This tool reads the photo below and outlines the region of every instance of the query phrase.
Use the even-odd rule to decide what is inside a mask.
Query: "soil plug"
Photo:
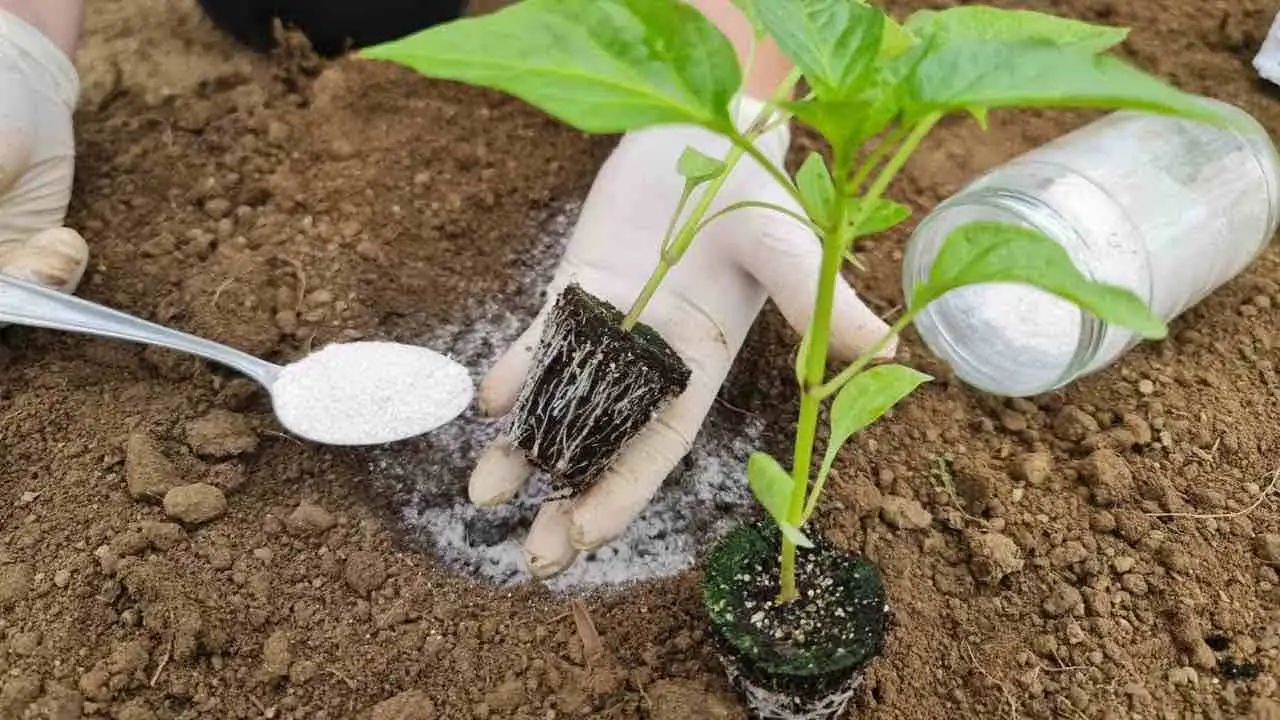
[[[611,465],[629,441],[674,399],[686,389],[692,373],[677,353],[651,328],[640,323],[630,331],[622,329],[623,313],[575,284],[566,288],[550,311],[525,384],[513,408],[507,432],[514,446],[522,450],[533,464],[551,475],[554,488],[576,494],[586,488]]]
[[[797,581],[802,599],[789,603],[778,603],[778,544],[781,539],[776,524],[766,521],[737,528],[724,538],[709,558],[701,589],[719,656],[732,685],[758,720],[833,720],[840,717],[862,682],[864,668],[883,650],[888,619],[885,588],[879,571],[865,559],[839,551],[820,539],[801,555],[802,564]]]

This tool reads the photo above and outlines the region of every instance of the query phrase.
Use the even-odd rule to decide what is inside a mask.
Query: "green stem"
[[[756,201],[742,201],[732,204],[716,212],[701,223],[695,231],[695,235],[700,233],[716,219],[734,210],[750,208],[757,208],[770,210],[787,216],[803,224],[816,234],[821,234],[822,230],[805,216],[790,209],[772,203]]]
[[[881,171],[862,202],[852,223],[846,223],[846,203],[838,203],[834,227],[836,234],[835,242],[824,236],[822,259],[817,295],[808,332],[810,346],[806,354],[792,471],[793,489],[787,516],[787,522],[799,529],[802,525],[809,496],[808,486],[824,386],[823,381],[827,360],[834,291],[842,260],[857,230],[867,218],[872,204],[879,198],[923,139],[942,117],[941,113],[933,113],[920,121]],[[796,586],[796,545],[784,537],[782,541],[779,602],[788,603],[799,598]],[[842,180],[849,175],[845,162],[838,159],[833,176]],[[863,368],[884,345],[863,354],[861,361]],[[911,321],[908,313],[898,322]],[[880,341],[886,345],[889,341],[890,335]],[[818,498],[814,492],[813,503]]]
[[[694,186],[692,183],[687,182],[663,237],[660,253],[660,257],[666,255],[671,245],[676,226],[680,215],[683,211],[692,193]]]
[[[881,171],[867,192],[861,199],[852,227],[856,231],[868,217],[875,202],[880,198],[906,162],[926,136],[943,116],[939,111],[924,117],[913,129]],[[841,245],[841,253],[847,252],[848,247]],[[855,238],[851,237],[847,240],[850,242]]]
[[[912,310],[904,313],[893,325],[887,333],[874,344],[865,351],[851,364],[829,381],[816,388],[814,392],[820,399],[825,399],[835,394],[872,362],[875,356],[885,348],[896,337],[901,334],[914,319],[916,312]]]
[[[824,236],[819,280],[813,313],[808,330],[809,346],[806,351],[801,386],[802,391],[792,467],[793,489],[788,509],[787,521],[798,528],[804,512],[821,405],[821,399],[813,391],[822,381],[826,368],[834,294],[843,254],[839,249],[849,231],[845,221],[846,204],[838,203],[834,220],[838,242],[832,243]],[[780,602],[792,602],[798,598],[795,577],[797,549],[795,544],[784,537],[781,552]],[[835,177],[845,177],[848,169],[841,163],[836,169]]]
[[[854,193],[858,190],[866,179],[884,157],[906,134],[906,128],[897,128],[887,134],[873,150],[854,176],[849,182],[849,187]]]
[[[751,138],[735,132],[731,137],[736,147],[744,151],[761,165],[788,194],[799,204],[803,205],[803,201],[798,190],[792,181],[783,170],[779,168],[757,148]]]
[[[774,96],[751,123],[752,130],[745,136],[735,129],[727,136],[734,144],[724,158],[724,170],[718,177],[711,181],[674,239],[668,229],[657,265],[632,304],[621,325],[622,330],[629,332],[639,322],[639,318],[673,266],[682,257],[695,238],[712,203],[732,172],[734,167],[744,154],[758,155],[766,169],[770,171],[798,199],[798,194],[786,176],[778,171],[754,146],[754,139],[764,132],[763,121],[791,92],[800,79],[801,73],[794,69],[780,86]],[[675,211],[672,221],[673,227],[687,200],[686,196]]]
[[[718,192],[726,182],[732,168],[743,155],[743,151],[735,145],[724,159],[725,170],[711,182],[691,212],[690,216],[677,235],[669,243],[664,240],[663,249],[656,267],[632,305],[621,326],[624,331],[631,331],[639,320],[641,314],[674,264],[681,258],[693,241],[700,221],[704,217]]]

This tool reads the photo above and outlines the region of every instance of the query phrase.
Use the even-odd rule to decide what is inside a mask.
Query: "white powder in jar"
[[[373,445],[397,441],[426,433],[456,418],[465,411],[473,398],[474,384],[467,369],[450,358],[423,347],[386,342],[360,342],[331,345],[284,368],[271,390],[275,411],[280,422],[293,433],[315,442],[333,445]]]

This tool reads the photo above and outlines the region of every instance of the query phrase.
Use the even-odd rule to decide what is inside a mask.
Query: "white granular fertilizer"
[[[452,359],[426,348],[387,342],[362,342],[331,345],[285,368],[271,390],[275,411],[281,423],[293,433],[316,442],[334,445],[375,445],[407,439],[433,430],[462,414],[472,401],[474,384],[467,369]]]
[[[472,409],[442,429],[410,444],[373,453],[370,476],[377,490],[397,497],[407,534],[434,555],[441,565],[499,587],[532,582],[524,568],[520,547],[549,487],[539,473],[507,504],[484,510],[468,502],[468,478],[484,448],[501,430],[501,422],[478,417]],[[692,451],[620,539],[582,557],[568,571],[545,584],[551,591],[566,592],[609,587],[672,575],[690,568],[704,548],[756,512],[744,475],[746,460],[752,450],[783,451],[764,442],[763,421],[717,404],[712,411]],[[542,293],[580,209],[574,204],[548,220],[525,256],[526,266],[518,291],[498,297],[476,296],[451,325],[435,327],[422,339],[429,346],[442,348],[477,373],[485,372],[530,321],[543,299]]]

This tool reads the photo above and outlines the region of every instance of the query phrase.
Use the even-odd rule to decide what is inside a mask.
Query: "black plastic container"
[[[692,372],[676,352],[651,328],[639,323],[630,331],[622,330],[623,312],[573,284],[565,289],[550,310],[525,383],[511,413],[507,434],[513,445],[523,451],[532,464],[549,474],[554,489],[573,496],[589,487],[611,464],[638,432],[687,388]]]
[[[780,535],[775,524],[767,519],[731,531],[715,546],[708,560],[702,583],[703,599],[718,652],[730,682],[755,720],[834,720],[840,717],[860,686],[864,670],[883,649],[889,620],[884,583],[878,569],[865,558],[841,551],[820,538],[814,538],[814,549],[800,549],[797,564],[797,587],[801,598],[787,605],[777,605]]]

